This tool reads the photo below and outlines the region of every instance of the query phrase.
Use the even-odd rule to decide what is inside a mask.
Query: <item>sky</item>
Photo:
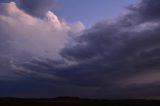
[[[100,20],[104,20],[112,18],[122,14],[125,13],[125,7],[130,6],[128,5],[135,4],[135,3],[140,0],[120,0],[122,1],[116,0],[86,0],[88,1],[82,0],[68,0],[70,1],[63,0],[59,0],[58,4],[54,9],[53,11],[60,17],[64,19],[68,22],[75,22],[80,21],[84,23],[87,27],[89,27],[96,23],[96,22]]]
[[[160,45],[160,1],[156,0],[89,0],[85,1],[79,0],[1,0],[0,3],[0,79],[0,97],[47,98],[63,96],[87,98],[106,99],[159,99],[160,97]]]

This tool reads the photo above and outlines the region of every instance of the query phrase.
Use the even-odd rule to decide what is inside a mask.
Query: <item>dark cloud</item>
[[[142,0],[139,4],[128,8],[130,9],[129,13],[114,19],[111,21],[106,20],[106,21],[99,22],[92,27],[83,31],[80,35],[76,36],[72,36],[70,40],[62,50],[60,54],[61,60],[44,59],[44,58],[35,59],[31,58],[30,61],[23,63],[14,65],[14,68],[16,75],[21,76],[21,80],[13,82],[1,82],[2,87],[1,90],[5,89],[8,85],[12,86],[16,86],[13,90],[7,89],[6,92],[1,93],[1,95],[25,96],[32,96],[36,97],[40,96],[44,97],[46,96],[50,97],[55,96],[76,96],[85,97],[108,98],[159,98],[160,96],[159,90],[160,86],[159,84],[160,80],[160,18],[159,13],[160,2],[157,0]],[[40,11],[38,10],[39,6],[42,6],[41,1],[38,2],[37,6],[31,7],[37,2],[24,0],[20,2],[25,11],[35,16],[42,16],[36,13],[35,11]],[[0,42],[0,47],[4,48]],[[4,69],[7,66],[3,65]],[[2,39],[6,39],[4,36]]]
[[[11,1],[12,0],[1,0],[0,3],[7,3]]]
[[[143,90],[144,88],[143,84],[137,85],[140,80],[144,81],[141,83],[147,83],[156,82],[160,80],[156,78],[155,74],[160,74],[156,70],[160,69],[159,65],[160,63],[159,59],[160,59],[159,50],[160,52],[160,42],[159,44],[160,38],[160,19],[159,12],[160,2],[156,0],[143,0],[140,4],[134,7],[132,11],[122,17],[118,17],[116,21],[110,22],[106,21],[100,22],[95,25],[91,28],[83,32],[84,33],[80,36],[73,38],[73,42],[68,45],[61,53],[61,55],[69,60],[78,62],[82,65],[86,65],[86,73],[81,76],[84,79],[78,80],[82,85],[85,84],[84,86],[92,84],[96,86],[101,87],[112,86],[113,90],[117,86],[120,90],[123,84],[127,83],[128,85],[132,85],[132,83],[135,88],[139,85]],[[135,90],[131,90],[131,89],[127,87],[129,91],[126,93],[120,93],[121,97],[124,94],[129,97],[130,93],[135,93],[140,91]],[[144,91],[144,94],[135,96],[136,97],[147,97],[151,95]],[[135,77],[135,79],[130,79],[131,76]],[[122,91],[114,90],[117,93]],[[93,70],[90,72],[87,70]],[[136,78],[138,75],[138,81]],[[149,72],[150,76],[147,75]]]
[[[25,11],[26,12],[34,16],[39,17],[44,17],[47,11],[52,10],[55,3],[55,0],[19,0],[19,7]]]
[[[140,20],[145,21],[145,20],[152,21],[159,20],[160,15],[159,10],[160,12],[160,6],[159,8],[160,2],[160,1],[156,0],[142,0],[142,1],[139,5],[133,6],[131,6],[129,7],[132,12],[134,12],[134,14],[136,14],[139,18],[143,18]]]

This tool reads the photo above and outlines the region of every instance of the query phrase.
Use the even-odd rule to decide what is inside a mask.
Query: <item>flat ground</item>
[[[68,99],[25,99],[9,98],[1,98],[0,101],[0,106],[160,106],[160,101],[156,100],[99,100],[83,99],[70,99],[72,98]]]

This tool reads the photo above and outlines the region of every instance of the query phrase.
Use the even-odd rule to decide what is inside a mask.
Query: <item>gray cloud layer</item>
[[[78,96],[85,97],[108,98],[160,98],[159,88],[160,89],[159,81],[160,83],[160,35],[160,11],[159,13],[160,2],[157,0],[142,0],[140,4],[133,6],[128,7],[130,11],[126,14],[118,17],[112,20],[113,21],[108,20],[99,22],[89,29],[87,29],[77,35],[70,33],[71,37],[65,47],[59,52],[61,57],[61,60],[53,59],[33,59],[17,66],[13,65],[15,74],[13,77],[18,77],[22,80],[11,82],[7,80],[3,81],[0,83],[3,87],[1,88],[4,92],[0,95],[17,96],[33,96],[35,97],[40,96],[44,97],[61,96]],[[7,50],[4,45],[0,43],[0,47],[5,53]],[[11,91],[10,89],[6,90],[3,90],[9,86],[17,86]],[[7,62],[1,67],[5,67],[5,65],[11,63],[5,60]],[[3,31],[0,33],[4,35],[8,33]],[[8,39],[1,35],[2,39]],[[24,86],[25,88],[21,87]]]

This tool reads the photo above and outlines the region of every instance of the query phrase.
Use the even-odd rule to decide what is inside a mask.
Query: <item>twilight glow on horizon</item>
[[[0,97],[14,97],[45,98],[65,96],[73,97],[92,98],[117,99],[159,99],[160,95],[159,91],[160,87],[160,0],[1,0],[0,3]]]

